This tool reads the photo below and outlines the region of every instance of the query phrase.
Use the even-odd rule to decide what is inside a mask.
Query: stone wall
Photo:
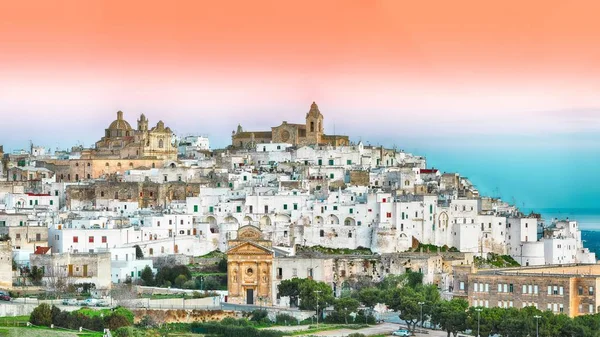
[[[84,186],[71,185],[67,187],[66,195],[66,203],[69,208],[73,205],[85,201],[92,202],[97,206],[107,204],[109,200],[114,200],[134,202],[138,202],[138,207],[141,208],[163,206],[167,203],[174,200],[186,200],[187,197],[198,196],[200,191],[200,183],[171,182],[162,184],[148,182],[109,182],[103,181]]]
[[[12,288],[12,246],[11,241],[0,241],[0,289],[3,289],[7,290]]]
[[[235,311],[213,310],[185,310],[181,309],[165,310],[153,310],[141,309],[139,310],[134,310],[134,322],[137,323],[146,316],[150,316],[156,321],[163,323],[186,323],[201,322],[220,321],[225,318],[230,317],[238,318]]]
[[[369,186],[370,180],[369,172],[367,171],[366,171],[353,170],[349,172],[350,178],[350,185],[361,186]]]

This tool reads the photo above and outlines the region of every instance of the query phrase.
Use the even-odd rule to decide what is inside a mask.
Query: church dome
[[[130,125],[127,121],[123,119],[123,112],[118,110],[117,115],[117,119],[112,122],[109,127],[108,130],[124,130],[128,131],[132,129]]]

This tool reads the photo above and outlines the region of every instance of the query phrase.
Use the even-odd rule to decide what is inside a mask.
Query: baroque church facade
[[[177,148],[172,141],[173,132],[160,121],[153,127],[149,129],[149,122],[145,115],[141,114],[137,124],[137,129],[133,129],[130,125],[123,117],[123,111],[117,111],[117,119],[113,121],[105,131],[104,136],[95,144],[95,148],[90,155],[96,158],[118,158],[141,159],[172,160],[177,160]]]
[[[252,149],[259,143],[288,143],[294,146],[315,145],[325,145],[342,146],[349,145],[349,137],[342,135],[328,135],[324,134],[323,123],[324,118],[315,102],[313,102],[305,118],[305,124],[292,124],[285,121],[280,125],[271,128],[271,131],[244,131],[240,125],[232,134],[232,147],[237,148],[247,148]]]

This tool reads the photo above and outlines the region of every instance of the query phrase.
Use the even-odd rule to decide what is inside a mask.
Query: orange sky
[[[52,66],[76,65],[88,67],[143,66],[175,67],[175,62],[184,67],[204,68],[203,62],[232,63],[234,67],[249,65],[253,67],[327,71],[343,68],[345,64],[371,71],[392,70],[425,75],[450,74],[465,68],[490,74],[501,73],[508,71],[559,72],[581,75],[597,75],[600,68],[600,26],[597,15],[600,11],[600,1],[305,1],[298,2],[286,1],[77,1],[3,1],[0,5],[0,59],[5,65]]]
[[[238,120],[242,106],[269,107],[272,114],[278,108],[290,106],[286,114],[300,118],[313,100],[318,100],[330,121],[356,109],[381,108],[382,117],[392,111],[432,110],[431,116],[444,116],[444,112],[465,113],[455,118],[467,120],[487,109],[510,112],[516,116],[524,111],[553,110],[600,107],[600,1],[480,1],[321,1],[18,1],[0,0],[0,94],[0,113],[59,112],[66,118],[81,110],[106,114],[101,120],[110,120],[117,109],[160,115],[155,109],[189,111],[207,104],[211,111],[224,110],[222,116]]]

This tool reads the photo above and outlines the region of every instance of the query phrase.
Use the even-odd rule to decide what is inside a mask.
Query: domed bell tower
[[[148,121],[144,114],[143,113],[140,115],[140,119],[136,122],[138,122],[138,131],[147,131],[148,129]]]
[[[323,134],[323,116],[320,112],[317,103],[313,102],[309,111],[306,116],[306,138],[309,143],[314,144],[319,144],[321,141],[321,137]]]

